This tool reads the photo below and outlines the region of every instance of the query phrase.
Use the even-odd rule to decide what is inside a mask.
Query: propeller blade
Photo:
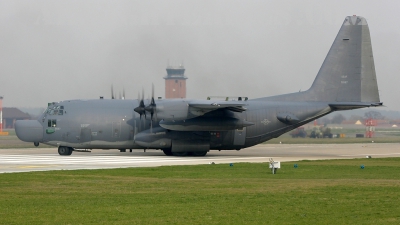
[[[114,99],[116,97],[114,97],[113,84],[111,87],[111,98]]]
[[[152,96],[151,96],[154,104],[154,83],[152,83]]]
[[[156,106],[154,98],[154,83],[152,86],[152,94],[151,98],[150,103],[149,105],[145,107],[146,111],[150,112],[151,116],[151,120],[153,117],[153,115],[155,111]]]
[[[140,93],[138,93],[138,97],[139,105],[133,110],[136,112],[140,115],[140,121],[142,117],[143,114],[146,119],[146,107],[144,101],[144,90],[142,87],[142,95],[140,98]]]

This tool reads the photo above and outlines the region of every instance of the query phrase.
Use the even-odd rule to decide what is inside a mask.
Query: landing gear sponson
[[[161,151],[163,151],[165,155],[170,156],[205,156],[208,152],[209,151],[204,151],[188,152],[173,152],[169,149],[164,149]]]
[[[179,157],[188,156],[204,156],[209,152],[207,151],[186,152],[171,152],[171,150],[169,149],[162,149],[163,153],[168,156],[181,156]],[[59,145],[58,150],[59,155],[66,156],[67,156],[71,155],[74,150],[72,149],[74,148],[64,146],[60,146]],[[126,152],[126,150],[124,149],[120,149],[119,148],[120,152]],[[131,150],[130,151],[131,153]]]

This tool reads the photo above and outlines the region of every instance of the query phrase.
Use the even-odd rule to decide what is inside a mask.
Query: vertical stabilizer
[[[358,16],[347,16],[330,50],[323,63],[313,84],[306,95],[308,100],[337,102],[380,102],[377,84],[369,27],[365,18]]]
[[[349,105],[364,105],[376,106],[381,105],[378,90],[369,28],[365,18],[358,16],[347,16],[344,21],[310,89],[303,92],[267,97],[266,100],[275,101],[314,101],[334,103],[342,103],[346,102]]]

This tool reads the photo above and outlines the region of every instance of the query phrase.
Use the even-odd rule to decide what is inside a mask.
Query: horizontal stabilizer
[[[366,103],[358,102],[360,103],[354,102],[340,102],[336,103],[330,103],[329,106],[334,110],[346,110],[362,108],[367,107],[374,107],[383,106],[383,104],[382,102],[374,103]]]

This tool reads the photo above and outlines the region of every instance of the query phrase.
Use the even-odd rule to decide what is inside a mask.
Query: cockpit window
[[[56,106],[49,106],[46,112],[49,115],[63,115],[64,113],[64,106],[59,106],[60,105]]]
[[[57,125],[57,121],[53,119],[54,120],[50,120],[49,118],[48,123],[48,127],[56,127]]]

